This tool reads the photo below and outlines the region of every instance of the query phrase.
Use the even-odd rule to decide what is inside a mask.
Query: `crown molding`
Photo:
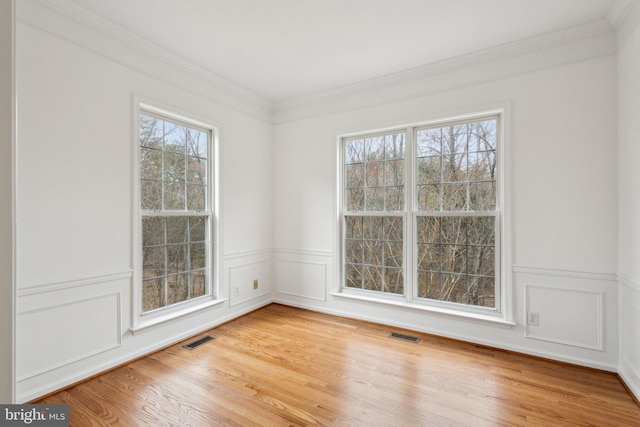
[[[307,96],[273,103],[177,55],[158,45],[135,34],[68,0],[21,0],[18,6],[18,20],[88,49],[126,66],[211,100],[222,105],[269,123],[281,123],[319,115],[328,114],[392,102],[507,77],[603,55],[615,53],[617,47],[615,27],[619,26],[618,34],[638,20],[630,18],[639,14],[636,0],[616,0],[607,18],[587,24],[510,43],[420,67]]]
[[[274,103],[274,123],[281,123],[313,116],[328,114],[392,102],[436,92],[479,83],[569,63],[616,52],[615,31],[607,19],[603,19],[591,23],[511,43],[393,74],[305,97]]]
[[[128,67],[210,99],[220,104],[258,119],[271,123],[272,119],[272,106],[270,101],[228,81],[214,73],[187,60],[154,43],[135,34],[68,0],[20,0],[17,9],[18,20],[95,52]]]
[[[636,0],[617,0],[611,8],[608,17],[611,24],[617,31],[617,38],[618,46],[622,46],[634,30],[640,27],[640,1]]]
[[[631,10],[637,2],[637,0],[615,0],[614,4],[612,5],[610,9],[607,17],[612,26],[617,30],[620,28]]]

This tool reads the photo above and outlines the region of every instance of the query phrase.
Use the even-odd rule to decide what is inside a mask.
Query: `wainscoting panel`
[[[332,258],[330,253],[306,251],[295,251],[281,250],[276,252],[276,274],[277,290],[278,294],[300,298],[322,301],[326,301],[328,281],[330,276]]]
[[[17,326],[18,382],[115,348],[121,346],[121,292],[117,291],[109,293],[19,312]],[[91,321],[82,321],[89,318]]]
[[[270,284],[270,276],[271,266],[269,261],[262,261],[255,263],[251,263],[229,267],[229,277],[231,289],[230,296],[230,305],[232,306],[269,294]]]
[[[538,318],[538,325],[525,324],[525,331],[526,337],[567,345],[575,346],[595,350],[603,350],[603,293],[596,291],[573,290],[527,283],[525,285],[526,313],[536,313]]]
[[[270,296],[272,279],[272,256],[270,251],[258,251],[232,254],[225,256],[225,285],[223,291],[228,293],[229,302],[230,306],[235,306],[253,300]]]

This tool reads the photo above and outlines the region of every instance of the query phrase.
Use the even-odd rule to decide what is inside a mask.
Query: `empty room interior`
[[[0,403],[32,403],[99,380],[101,375],[161,360],[187,361],[189,375],[212,375],[207,394],[217,386],[235,387],[230,369],[222,382],[207,364],[241,363],[224,353],[246,345],[280,361],[297,354],[307,362],[306,381],[274,369],[270,377],[302,385],[293,394],[318,397],[313,410],[259,388],[265,372],[237,376],[254,387],[257,419],[242,418],[231,400],[224,406],[228,417],[208,425],[373,425],[377,424],[498,425],[552,424],[543,412],[530,419],[524,404],[495,406],[509,397],[491,388],[479,394],[462,419],[429,405],[429,394],[440,396],[420,364],[447,368],[447,357],[432,361],[429,351],[452,351],[448,359],[473,382],[513,360],[512,370],[535,366],[561,381],[595,374],[592,396],[555,385],[523,385],[518,389],[544,401],[554,395],[575,413],[574,401],[598,399],[617,425],[640,425],[640,56],[640,2],[633,0],[333,0],[323,1],[275,0],[154,1],[150,0],[9,0],[1,2],[2,202],[0,209],[0,305]],[[370,356],[338,383],[312,376],[328,362],[353,363],[359,351]],[[383,381],[367,377],[384,369],[372,361],[377,351],[384,363],[401,363],[405,370]],[[394,394],[393,383],[405,375],[420,391]],[[373,418],[368,405],[381,406],[386,391],[399,400]],[[216,339],[190,351],[181,345],[207,334]],[[408,416],[401,394],[423,402],[411,404],[419,419]],[[620,406],[607,403],[614,387],[622,389]],[[500,408],[512,408],[520,418],[499,419]],[[342,395],[353,413],[336,408]],[[572,420],[589,426],[590,414]]]

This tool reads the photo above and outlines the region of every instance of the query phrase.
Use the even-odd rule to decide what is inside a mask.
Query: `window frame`
[[[346,217],[377,217],[381,218],[398,217],[402,219],[403,224],[402,228],[403,238],[403,256],[402,275],[406,278],[407,270],[405,257],[407,253],[407,242],[405,238],[407,230],[407,198],[406,194],[407,178],[407,168],[405,167],[402,175],[404,191],[404,198],[401,210],[370,210],[346,211],[346,196],[344,190],[344,181],[341,180],[340,203],[342,215],[341,216],[342,239],[340,244],[341,248],[341,263],[343,270],[346,265]],[[404,154],[403,159],[406,164],[407,156],[407,140],[408,136],[405,128],[393,128],[377,131],[365,132],[343,137],[340,144],[341,162],[341,177],[346,177],[346,168],[347,164],[344,160],[344,151],[342,148],[343,144],[350,140],[383,137],[399,134],[403,134],[404,138]],[[394,301],[404,300],[404,290],[402,294],[380,291],[371,291],[364,289],[344,286],[345,292],[361,293],[364,295],[374,292],[382,298],[388,299]],[[386,267],[380,264],[379,268],[383,269]],[[366,184],[363,189],[369,188]],[[366,204],[366,195],[363,202]],[[363,166],[367,163],[363,160]]]
[[[221,270],[220,265],[219,201],[218,180],[219,169],[218,162],[219,128],[190,114],[177,113],[175,108],[158,107],[156,103],[147,102],[135,97],[134,102],[133,151],[133,178],[134,198],[132,263],[134,272],[132,299],[133,322],[131,331],[135,333],[165,322],[220,304],[226,300],[220,298],[219,287]],[[207,133],[207,167],[205,203],[205,210],[142,210],[141,199],[140,119],[142,114]],[[206,259],[205,266],[209,271],[204,295],[143,312],[142,300],[143,290],[143,259],[142,222],[144,217],[158,217],[171,218],[196,216],[208,217],[208,224],[205,231],[208,244],[205,249]]]
[[[496,108],[485,109],[465,114],[455,115],[390,127],[339,134],[337,138],[337,202],[336,249],[337,253],[336,284],[333,297],[345,298],[392,305],[434,313],[487,321],[497,324],[513,325],[512,282],[510,275],[511,256],[510,245],[510,214],[509,183],[507,178],[510,174],[509,164],[505,160],[509,155],[509,128],[508,124],[510,109],[509,105],[502,105]],[[398,296],[347,287],[345,281],[346,252],[345,248],[346,216],[360,214],[346,211],[345,200],[345,162],[344,145],[345,141],[374,134],[382,134],[405,131],[405,210],[391,214],[402,214],[404,218],[404,273],[405,285],[404,294]],[[417,146],[416,137],[418,130],[467,123],[491,118],[496,118],[496,148],[495,152],[497,169],[496,180],[496,198],[494,211],[451,211],[418,211],[417,189]],[[418,241],[416,234],[418,217],[429,216],[495,216],[495,306],[491,308],[429,299],[418,297],[417,271]],[[373,212],[373,214],[384,214],[386,212]]]

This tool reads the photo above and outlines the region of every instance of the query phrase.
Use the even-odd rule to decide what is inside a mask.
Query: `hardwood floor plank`
[[[70,403],[72,426],[124,425],[261,426],[556,426],[640,426],[640,408],[614,374],[410,331],[273,304],[209,331],[217,339],[192,350],[184,349],[180,343],[33,403]],[[402,341],[388,336],[391,330],[420,337],[419,344]]]

